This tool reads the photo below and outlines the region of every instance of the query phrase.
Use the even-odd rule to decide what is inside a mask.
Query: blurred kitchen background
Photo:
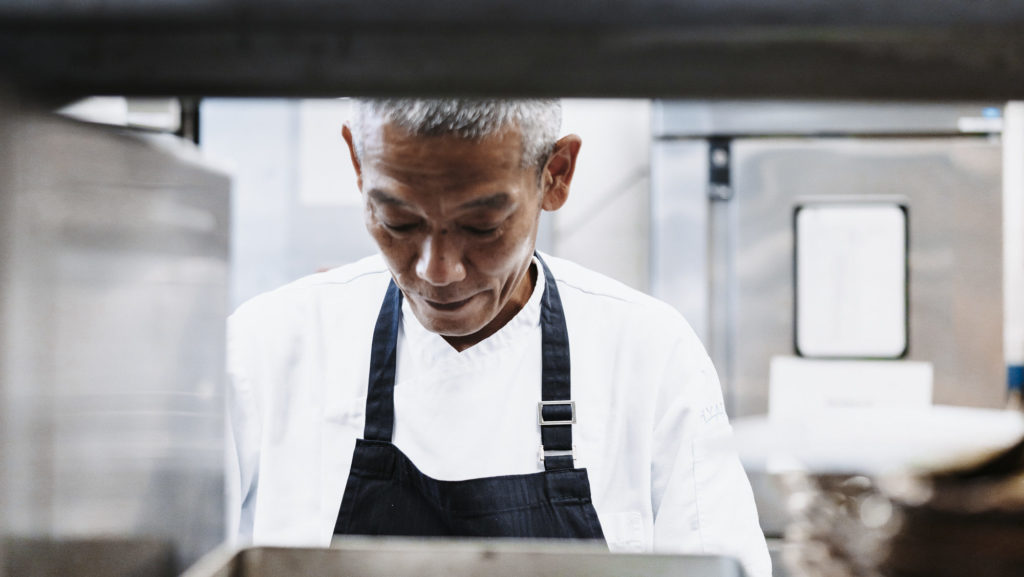
[[[1024,373],[1024,5],[998,1],[890,3],[884,0],[684,2],[609,0],[582,10],[573,2],[260,1],[0,2],[0,577],[62,575],[233,575],[237,567],[260,568],[259,558],[212,571],[195,565],[225,541],[224,319],[243,301],[286,282],[373,253],[340,129],[349,114],[348,94],[565,95],[563,132],[580,134],[583,145],[568,205],[542,219],[539,249],[580,263],[671,303],[685,315],[714,359],[779,577],[1021,575],[1024,448],[984,461],[1024,437],[1019,394]],[[693,577],[735,574],[700,570]]]
[[[837,407],[922,408],[935,404],[1002,410],[1019,384],[1024,226],[1024,103],[898,103],[565,99],[563,132],[581,134],[584,143],[570,201],[562,211],[544,216],[539,246],[666,300],[684,313],[715,359],[732,419],[770,415],[791,421]],[[58,114],[20,111],[7,119],[4,161],[4,531],[19,537],[83,537],[126,534],[170,540],[178,568],[188,566],[223,539],[223,318],[248,298],[296,278],[357,259],[375,250],[363,227],[360,198],[340,130],[349,113],[349,99],[204,99],[193,104],[194,134],[182,138],[182,101],[95,96],[61,107]],[[751,467],[765,531],[778,553],[790,515],[766,468]]]
[[[564,131],[580,134],[584,142],[570,204],[545,218],[539,243],[541,250],[576,261],[669,302],[684,313],[715,359],[733,416],[764,414],[769,408],[769,378],[774,358],[778,371],[814,369],[781,357],[876,360],[864,366],[910,371],[894,378],[914,380],[918,398],[942,404],[1000,408],[1006,401],[1007,365],[1019,364],[1020,321],[1003,313],[1017,301],[1009,288],[1005,307],[1003,276],[1018,248],[1023,236],[1018,219],[1004,213],[1003,129],[1007,107],[1000,103],[955,104],[776,102],[720,102],[570,99],[564,101]],[[233,174],[231,306],[298,277],[358,259],[375,251],[363,227],[360,198],[339,128],[348,117],[348,99],[306,100],[208,99],[199,106],[200,148],[209,159]],[[797,225],[796,213],[827,219],[824,228]],[[798,247],[817,247],[827,255],[798,255]],[[1008,189],[1006,203],[1018,203]],[[798,302],[808,308],[798,318]]]

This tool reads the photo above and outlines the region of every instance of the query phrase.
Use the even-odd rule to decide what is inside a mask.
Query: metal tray
[[[591,544],[563,542],[511,541],[372,538],[335,540],[330,549],[257,547],[238,550],[224,549],[213,552],[191,568],[183,577],[342,577],[564,577],[571,576],[604,577],[744,577],[745,573],[735,559],[717,556],[609,553]]]

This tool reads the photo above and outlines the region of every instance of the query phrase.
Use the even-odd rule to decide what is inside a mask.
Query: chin
[[[471,335],[482,329],[482,327],[464,320],[462,321],[456,318],[446,318],[429,314],[425,315],[421,312],[415,310],[417,319],[422,326],[429,331],[445,337],[462,337]]]
[[[444,337],[464,337],[472,335],[482,330],[482,327],[468,327],[462,324],[437,320],[425,323],[420,319],[421,324],[429,331]]]

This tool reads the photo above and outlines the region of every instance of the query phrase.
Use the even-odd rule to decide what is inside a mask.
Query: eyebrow
[[[506,208],[511,202],[511,197],[508,193],[502,192],[469,201],[459,206],[458,209],[465,210],[480,208],[484,208],[494,210],[500,210]],[[379,189],[371,189],[368,193],[369,197],[376,203],[401,207],[411,207],[408,203]]]
[[[509,194],[504,192],[500,192],[491,195],[470,201],[459,206],[460,209],[464,209],[485,208],[495,210],[499,210],[508,206],[511,202],[511,198]]]
[[[381,204],[398,206],[403,207],[409,207],[410,205],[404,201],[385,192],[379,189],[372,189],[368,192],[368,196],[377,203]]]

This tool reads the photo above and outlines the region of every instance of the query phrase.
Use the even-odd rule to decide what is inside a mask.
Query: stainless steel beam
[[[510,94],[580,96],[641,96],[707,98],[788,98],[924,100],[1001,100],[1024,97],[1024,4],[993,0],[968,2],[938,1],[834,0],[830,2],[733,0],[672,2],[666,0],[512,1],[424,3],[411,0],[358,1],[282,0],[102,1],[70,4],[56,0],[31,2],[0,0],[0,74],[39,94],[337,95],[342,94]]]

